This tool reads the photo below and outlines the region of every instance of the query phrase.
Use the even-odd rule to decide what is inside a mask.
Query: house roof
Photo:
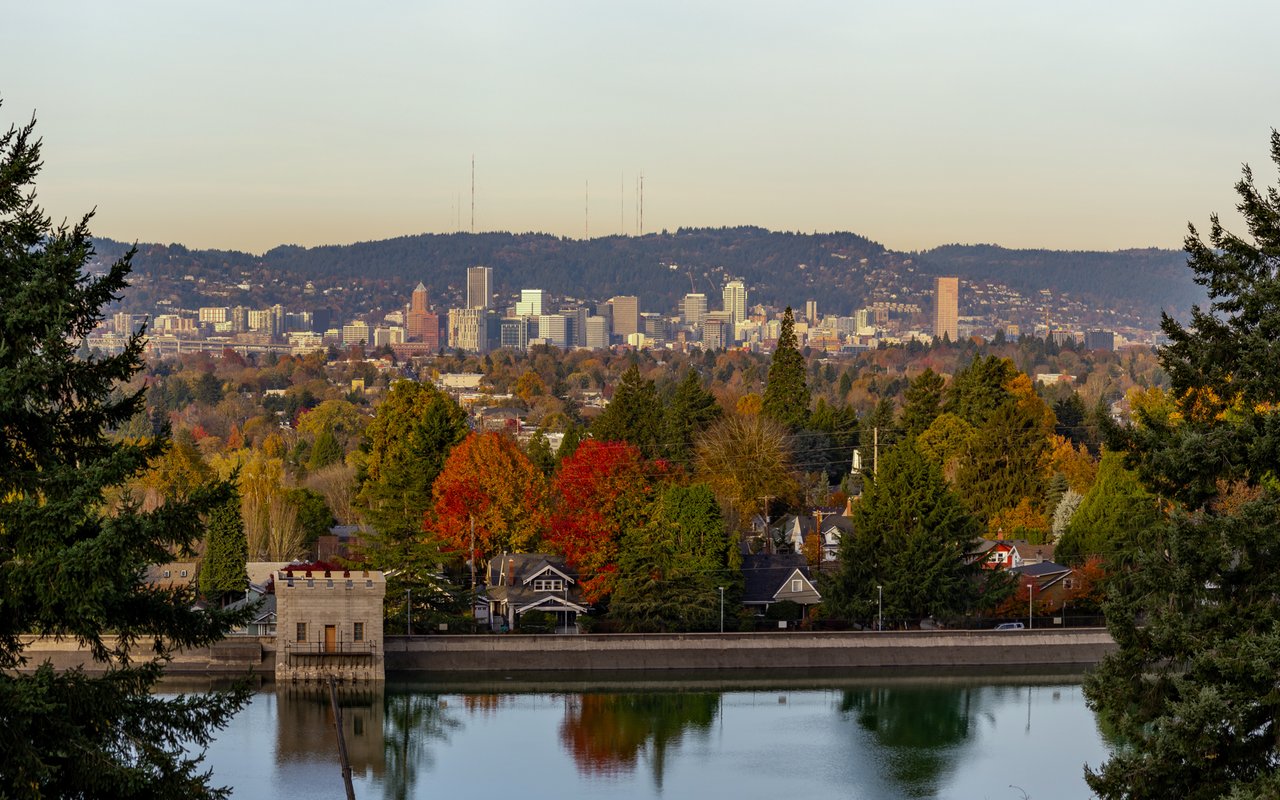
[[[1067,573],[1071,572],[1071,568],[1051,561],[1045,561],[1032,564],[1027,564],[1011,569],[1010,572],[1035,577],[1043,577],[1060,573]]]
[[[742,567],[745,585],[742,601],[749,604],[775,602],[779,592],[796,571],[812,584],[812,576],[805,556],[801,554],[757,554],[759,555],[744,555]]]
[[[580,599],[580,591],[577,585],[577,572],[569,567],[562,556],[534,553],[530,554],[506,554],[491,559],[487,568],[488,585],[485,591],[486,596],[495,601],[508,604],[520,611],[551,601],[585,611],[578,603]],[[564,589],[558,590],[535,589],[534,581],[540,574],[553,573],[565,581]]]

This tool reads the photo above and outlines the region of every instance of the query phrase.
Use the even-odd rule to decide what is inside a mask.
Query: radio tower
[[[584,181],[584,240],[589,240],[589,181]]]
[[[639,221],[640,235],[643,235],[644,225],[644,177],[642,172],[640,176],[639,201],[640,205],[639,210]]]
[[[475,157],[472,153],[471,162],[471,209],[470,230],[474,235],[475,229]]]

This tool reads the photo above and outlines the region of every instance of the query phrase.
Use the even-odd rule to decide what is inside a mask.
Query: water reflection
[[[403,800],[413,796],[420,773],[429,773],[436,767],[434,745],[447,741],[451,732],[462,728],[462,723],[450,708],[446,699],[434,694],[388,693],[385,698],[385,735],[384,750],[387,767],[387,773],[383,788],[383,795],[390,800]]]
[[[668,694],[646,693],[642,694],[597,694],[567,695],[565,701],[565,716],[560,728],[560,739],[583,775],[612,776],[634,770],[641,754],[646,754],[655,787],[662,788],[668,748],[679,742],[686,732],[707,732],[717,717],[722,697],[717,693],[686,693]]]
[[[276,707],[276,741],[275,760],[278,765],[335,762],[337,751],[332,704],[327,686],[284,684],[275,689]],[[382,687],[356,687],[344,686],[337,690],[338,704],[342,711],[344,732],[349,757],[354,775],[372,775],[378,778],[383,776],[386,764],[383,746],[384,716]]]
[[[974,690],[966,687],[880,686],[843,691],[839,704],[840,712],[853,717],[859,726],[870,733],[882,750],[879,762],[885,765],[886,777],[908,798],[937,796],[946,775],[955,767],[958,748],[970,737]]]

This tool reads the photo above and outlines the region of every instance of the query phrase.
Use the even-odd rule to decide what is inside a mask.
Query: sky
[[[46,162],[36,190],[55,221],[97,208],[92,230],[110,238],[262,252],[280,244],[338,244],[430,232],[513,230],[592,237],[637,232],[636,183],[644,175],[644,233],[684,227],[756,225],[776,230],[856,232],[900,251],[958,242],[1062,249],[1179,248],[1189,220],[1204,229],[1213,211],[1231,226],[1241,163],[1251,163],[1260,186],[1278,183],[1267,140],[1280,121],[1280,2],[905,1],[901,2],[456,2],[273,0],[242,1],[7,2],[0,30],[0,126],[36,119]]]

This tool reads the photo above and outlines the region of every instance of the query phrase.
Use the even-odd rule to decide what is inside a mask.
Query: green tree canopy
[[[910,442],[902,442],[883,455],[878,478],[869,476],[862,498],[855,506],[852,532],[841,538],[838,570],[826,583],[826,602],[838,614],[869,624],[878,613],[879,585],[882,589],[884,618],[897,622],[914,621],[930,616],[947,616],[967,611],[977,596],[977,564],[967,564],[965,556],[978,536],[979,526],[955,494],[950,491],[938,467],[925,459]]]
[[[912,381],[905,395],[905,402],[900,416],[899,425],[907,437],[915,437],[928,429],[941,412],[945,380],[931,369],[927,368]]]
[[[238,494],[234,494],[228,500],[215,506],[208,514],[205,555],[200,568],[199,587],[202,595],[215,602],[229,595],[245,592],[248,584],[247,564],[248,558],[248,545],[242,520]]]
[[[799,350],[794,328],[794,319],[792,310],[789,305],[785,310],[778,339],[770,364],[763,400],[762,413],[793,432],[806,427],[810,410],[810,393],[806,380],[805,360]]]
[[[147,566],[171,559],[170,553],[191,547],[203,532],[200,515],[229,497],[226,483],[205,485],[146,514],[127,494],[118,508],[107,509],[103,493],[128,481],[163,453],[163,440],[117,441],[106,435],[143,409],[141,392],[112,394],[140,369],[144,341],[138,332],[118,355],[77,357],[76,349],[126,287],[132,250],[100,275],[84,271],[94,254],[86,217],[73,227],[54,227],[36,203],[31,186],[42,164],[32,123],[0,134],[0,655],[0,793],[26,797],[219,797],[200,767],[201,750],[247,698],[244,693],[167,697],[152,694],[167,656],[180,648],[208,647],[245,616],[193,609],[189,592],[151,590],[141,582]],[[24,636],[32,632],[70,639],[85,647],[103,676],[26,663]]]
[[[632,364],[622,375],[614,391],[613,397],[604,411],[592,424],[591,431],[594,438],[601,441],[623,441],[638,447],[647,459],[659,456],[659,439],[663,426],[663,413],[654,382],[643,378],[636,365]]]
[[[1280,662],[1280,506],[1276,477],[1280,472],[1280,296],[1280,191],[1259,192],[1247,167],[1236,187],[1249,236],[1230,233],[1213,216],[1207,243],[1192,226],[1186,240],[1189,265],[1210,296],[1209,308],[1194,308],[1187,328],[1167,317],[1162,325],[1171,342],[1160,354],[1170,378],[1173,406],[1138,405],[1135,426],[1112,432],[1112,446],[1124,447],[1145,484],[1174,506],[1170,522],[1151,528],[1127,567],[1112,579],[1106,610],[1108,626],[1119,647],[1086,681],[1086,698],[1126,742],[1098,771],[1087,774],[1090,787],[1101,797],[1259,798],[1280,796],[1280,700],[1273,666]],[[1272,131],[1271,158],[1280,168],[1280,133]]]
[[[713,394],[703,388],[701,377],[696,369],[690,368],[677,386],[665,410],[662,449],[664,457],[679,464],[688,466],[692,462],[697,437],[724,414]]]
[[[1157,499],[1142,486],[1135,472],[1125,468],[1123,454],[1108,451],[1104,453],[1095,482],[1076,509],[1065,529],[1054,557],[1064,564],[1095,555],[1114,560],[1138,548],[1140,536],[1162,520]]]

